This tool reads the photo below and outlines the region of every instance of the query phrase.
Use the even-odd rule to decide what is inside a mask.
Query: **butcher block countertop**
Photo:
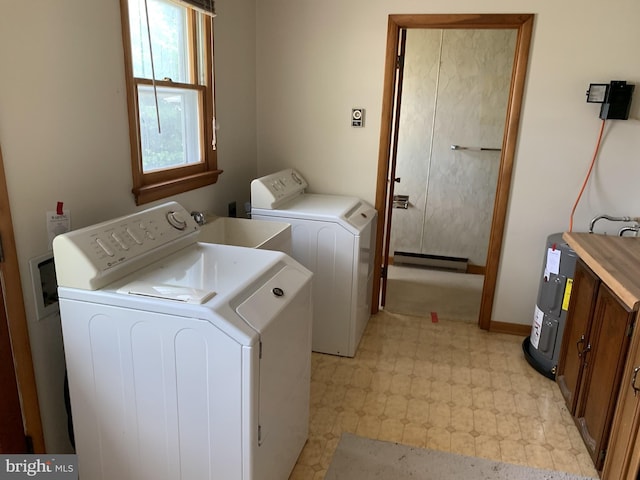
[[[571,233],[565,232],[562,237],[578,255],[589,267],[614,293],[630,310],[637,310],[640,306],[640,238],[632,237],[622,237],[583,233]]]

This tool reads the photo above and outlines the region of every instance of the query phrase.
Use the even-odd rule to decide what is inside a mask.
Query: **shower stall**
[[[395,263],[414,263],[438,266],[485,265],[509,94],[516,40],[516,30],[422,29],[408,29],[403,84],[403,95],[399,126],[394,211],[391,232],[390,247]]]

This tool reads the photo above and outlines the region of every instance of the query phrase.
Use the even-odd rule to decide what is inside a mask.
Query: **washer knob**
[[[184,230],[187,226],[187,222],[183,217],[180,212],[171,211],[167,213],[166,217],[170,225],[179,230]]]

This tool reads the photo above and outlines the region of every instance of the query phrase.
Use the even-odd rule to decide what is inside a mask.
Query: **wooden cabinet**
[[[614,418],[610,442],[603,470],[603,479],[620,480],[635,480],[640,477],[640,350],[640,333],[636,332],[632,341],[622,381],[618,404]]]
[[[572,414],[597,469],[602,470],[606,454],[608,441],[625,364],[635,315],[616,296],[580,259],[577,264],[572,294],[558,367],[557,381],[568,408]]]
[[[587,447],[598,470],[602,470],[606,452],[609,435],[622,378],[623,368],[626,361],[630,338],[632,321],[635,316],[616,298],[609,288],[601,284],[598,289],[598,294],[588,344],[583,354],[585,364],[580,396],[574,417]]]
[[[640,239],[631,237],[615,237],[582,233],[564,233],[563,237],[580,258],[574,281],[574,288],[564,336],[557,378],[558,383],[583,437],[599,469],[602,465],[599,452],[606,452],[601,474],[601,480],[640,480],[640,328],[632,328],[638,319],[640,304]],[[579,343],[584,333],[586,343]],[[580,326],[584,320],[587,326]]]
[[[579,387],[581,383],[584,365],[584,351],[588,344],[588,337],[593,315],[598,288],[600,280],[579,258],[577,262],[573,280],[572,295],[570,301],[557,372],[556,379],[569,411],[574,416],[578,400]]]

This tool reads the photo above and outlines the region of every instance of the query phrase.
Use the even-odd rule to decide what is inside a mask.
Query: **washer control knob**
[[[179,230],[184,230],[187,226],[187,222],[179,212],[171,211],[167,213],[166,217],[170,225]]]
[[[272,288],[272,292],[276,297],[280,297],[284,296],[284,292],[281,288],[277,287]]]

